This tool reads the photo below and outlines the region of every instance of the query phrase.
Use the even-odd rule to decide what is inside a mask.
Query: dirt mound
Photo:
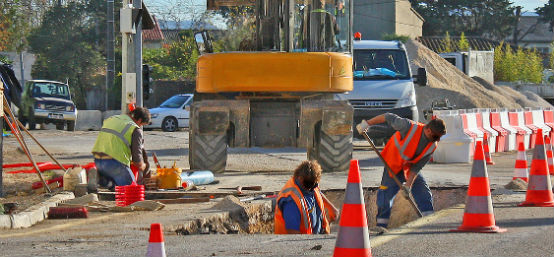
[[[420,87],[416,86],[416,92],[418,105],[420,112],[426,109],[430,109],[432,102],[442,100],[446,98],[458,109],[485,108],[505,108],[542,107],[553,107],[535,94],[528,92],[523,94],[508,87],[502,87],[491,84],[481,79],[478,82],[465,74],[440,56],[417,41],[409,40],[406,45],[413,71],[418,67],[425,67],[428,74],[428,87]],[[423,118],[422,112],[419,116]]]
[[[507,188],[505,189],[518,190],[526,190],[528,186],[528,183],[523,180],[519,178],[518,178],[514,180],[513,180],[503,187]]]

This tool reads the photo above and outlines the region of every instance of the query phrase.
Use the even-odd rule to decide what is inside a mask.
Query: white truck
[[[440,53],[439,55],[470,77],[479,77],[489,82],[490,83],[494,84],[494,51],[480,51],[470,50],[466,52],[460,52]]]
[[[417,121],[419,119],[414,83],[424,87],[427,83],[427,76],[424,68],[418,68],[417,75],[412,76],[406,50],[404,44],[398,41],[356,40],[353,45],[354,85],[352,91],[339,96],[348,100],[354,109],[354,126],[363,119],[369,119],[378,115],[389,112]],[[369,131],[369,136],[377,143],[385,142],[392,134],[391,130],[383,127],[382,131],[376,128]]]

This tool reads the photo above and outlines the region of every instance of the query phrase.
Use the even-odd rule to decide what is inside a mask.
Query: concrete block
[[[29,218],[31,226],[32,225],[33,225],[44,220],[45,218],[44,210],[48,208],[45,207],[44,207],[28,212],[24,212]]]
[[[102,120],[104,120],[110,117],[115,115],[119,115],[122,114],[121,110],[111,110],[107,111],[104,111],[102,114]]]
[[[12,228],[16,229],[21,228],[27,228],[33,225],[30,216],[28,212],[20,212],[22,213],[17,213],[19,214],[12,215],[13,219]]]
[[[0,229],[10,229],[12,227],[12,223],[10,215],[0,215]]]
[[[86,131],[93,130],[100,130],[102,126],[102,112],[98,110],[79,110],[78,112],[76,124],[76,130]]]

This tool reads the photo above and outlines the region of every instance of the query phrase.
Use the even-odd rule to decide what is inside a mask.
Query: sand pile
[[[506,185],[504,186],[506,189],[517,190],[526,190],[528,186],[528,183],[523,180],[519,178],[516,179],[511,181]]]
[[[510,88],[497,86],[489,83],[481,79],[475,80],[465,74],[440,56],[417,41],[409,40],[406,45],[413,71],[417,71],[417,67],[422,67],[426,68],[428,75],[428,87],[422,87],[416,86],[417,101],[421,119],[423,119],[422,111],[430,108],[433,101],[442,100],[446,98],[458,109],[485,108],[512,108],[535,107],[553,107],[550,104],[535,94],[530,92],[521,93]]]

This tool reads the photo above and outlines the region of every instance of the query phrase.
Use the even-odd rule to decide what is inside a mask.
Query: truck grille
[[[379,100],[351,100],[349,101],[353,108],[358,109],[387,109],[394,108],[396,104],[397,100],[393,99],[383,99]]]
[[[64,105],[47,104],[46,103],[45,107],[47,110],[64,111],[66,106]]]

